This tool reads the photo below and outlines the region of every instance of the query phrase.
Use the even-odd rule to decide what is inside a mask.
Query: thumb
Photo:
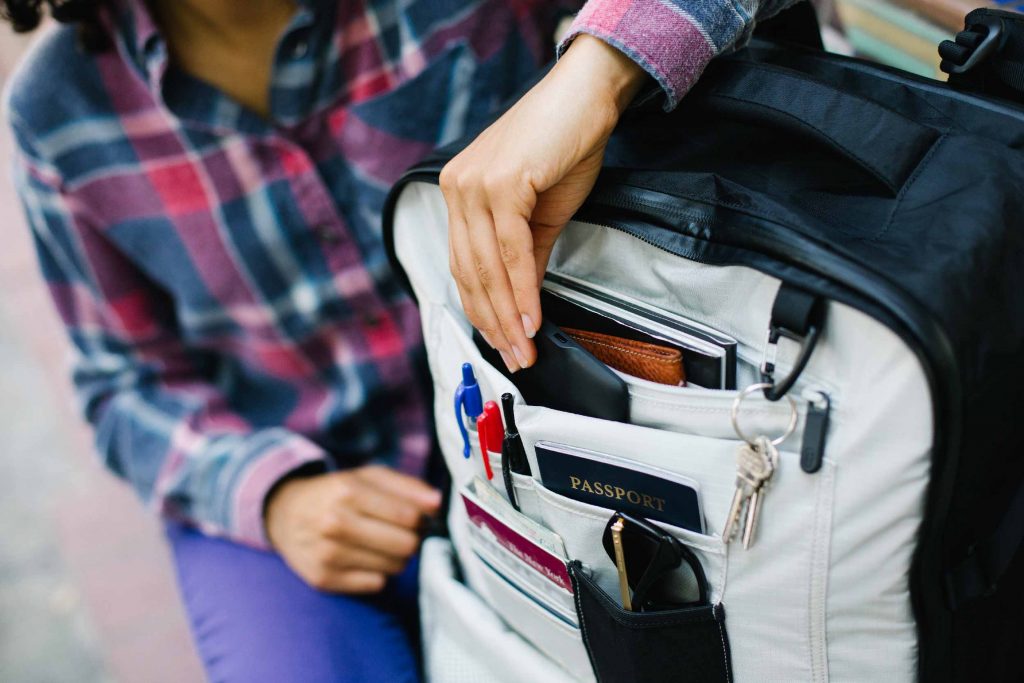
[[[414,505],[422,511],[431,514],[437,510],[441,502],[441,492],[419,479],[384,466],[376,465],[369,465],[352,471],[357,474],[358,478],[382,492],[405,500]]]

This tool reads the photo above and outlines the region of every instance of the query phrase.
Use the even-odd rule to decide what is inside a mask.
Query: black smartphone
[[[708,600],[708,585],[703,568],[693,551],[653,523],[617,510],[608,521],[602,539],[603,546],[609,558],[617,564],[612,533],[617,522],[621,522],[619,531],[627,583],[632,592],[633,609],[640,611],[660,611],[692,604],[706,604]],[[685,563],[692,574],[692,580],[679,576],[677,570]]]
[[[629,422],[629,401],[628,386],[616,373],[565,334],[555,325],[545,320],[533,339],[537,349],[537,360],[532,367],[513,373],[508,372],[498,352],[491,348],[474,329],[473,338],[480,352],[489,363],[502,371],[517,387],[527,404],[545,407],[586,416],[621,422]]]

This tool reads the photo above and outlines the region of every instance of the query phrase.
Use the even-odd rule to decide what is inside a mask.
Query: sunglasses
[[[647,521],[622,512],[615,512],[608,521],[602,540],[606,553],[618,568],[623,607],[632,611],[662,611],[697,604],[707,604],[707,582],[703,567],[694,552],[659,527]],[[689,567],[698,595],[697,601],[687,601],[681,597],[680,587],[690,583],[676,573],[684,563]]]

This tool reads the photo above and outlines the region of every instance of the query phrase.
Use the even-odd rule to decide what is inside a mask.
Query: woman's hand
[[[400,573],[419,545],[418,528],[423,517],[437,514],[441,500],[440,493],[420,480],[381,466],[368,466],[345,471],[286,481],[274,491],[266,507],[265,524],[270,541],[286,562],[305,582],[319,590],[354,594],[379,592],[384,586],[387,576]]]
[[[450,265],[466,314],[490,345],[499,350],[511,372],[531,365],[536,358],[532,338],[541,322],[540,285],[557,236],[590,192],[601,167],[606,143],[621,113],[635,95],[643,81],[644,71],[619,51],[589,35],[579,35],[551,72],[442,170],[440,182],[449,210]]]

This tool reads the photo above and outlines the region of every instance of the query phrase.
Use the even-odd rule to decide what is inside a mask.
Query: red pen
[[[490,462],[488,450],[488,436],[490,429],[488,415],[482,412],[477,418],[477,428],[481,449],[481,453],[488,481],[493,479],[493,471]]]
[[[484,411],[477,418],[478,432],[485,469],[488,480],[493,480],[493,472],[490,460],[490,453],[496,453],[500,454],[504,428],[499,407],[495,401],[488,401],[484,406]]]

